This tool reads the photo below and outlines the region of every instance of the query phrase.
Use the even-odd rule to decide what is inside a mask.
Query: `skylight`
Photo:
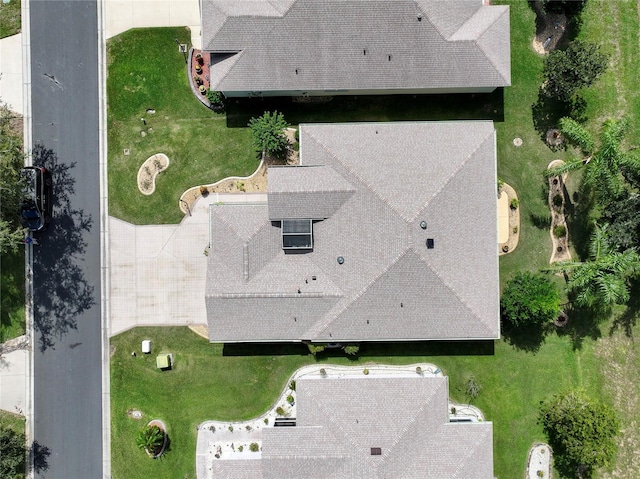
[[[291,249],[313,249],[312,219],[288,219],[286,220],[282,220],[282,248],[286,250]]]

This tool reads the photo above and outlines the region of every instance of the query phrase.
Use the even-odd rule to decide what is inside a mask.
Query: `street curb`
[[[107,127],[106,114],[107,110],[106,91],[106,41],[105,37],[106,7],[105,0],[97,0],[97,11],[98,49],[98,90],[99,112],[99,145],[100,223],[100,247],[101,255],[100,259],[101,279],[101,339],[102,371],[102,464],[102,474],[104,479],[111,479],[111,426],[110,403],[110,366],[109,349],[110,307],[109,296],[110,292],[109,255],[108,185],[107,166]]]

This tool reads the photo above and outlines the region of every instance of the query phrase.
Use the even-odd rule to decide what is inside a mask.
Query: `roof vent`
[[[338,256],[337,259],[338,264],[342,265],[344,262],[344,257],[340,256]]]
[[[379,447],[372,447],[371,450],[371,455],[373,456],[377,456],[382,454],[381,448]]]
[[[421,22],[423,17],[422,14],[418,14],[417,18],[419,22]]]
[[[421,221],[420,223],[420,227],[424,230],[426,230],[427,226],[427,222],[425,221]]]
[[[433,249],[434,247],[434,239],[432,238],[428,238],[426,241],[426,245],[428,249]]]

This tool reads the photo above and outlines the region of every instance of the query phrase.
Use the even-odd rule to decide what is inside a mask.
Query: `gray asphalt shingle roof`
[[[499,338],[499,288],[498,279],[495,132],[491,121],[472,122],[428,122],[302,125],[300,131],[301,164],[314,166],[270,168],[268,204],[246,205],[211,205],[211,238],[206,293],[210,340],[223,342],[246,341],[318,341]],[[302,218],[306,211],[310,217],[326,217],[313,223],[314,250],[296,254],[283,252],[279,220],[285,212]],[[426,239],[434,239],[435,248],[427,249]],[[344,258],[343,265],[337,262],[338,255]],[[271,201],[277,205],[274,217]]]
[[[444,377],[377,377],[369,376],[342,378],[317,376],[300,377],[296,384],[296,400],[297,414],[296,427],[264,428],[262,434],[261,472],[255,474],[255,463],[246,472],[245,478],[284,479],[294,478],[315,479],[333,479],[337,478],[362,479],[493,479],[492,423],[488,422],[476,423],[450,423],[448,407],[448,379]],[[245,471],[244,461],[217,461],[229,463],[227,467]],[[380,448],[381,455],[371,455],[371,448]]]
[[[202,0],[203,50],[215,52],[242,52],[210,67],[211,88],[225,92],[313,91],[336,90],[415,90],[473,88],[492,88],[510,85],[509,6],[488,6],[477,0],[241,0]]]

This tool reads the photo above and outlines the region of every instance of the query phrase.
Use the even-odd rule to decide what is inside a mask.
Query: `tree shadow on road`
[[[41,246],[34,247],[34,292],[33,296],[34,328],[39,337],[40,351],[55,346],[55,337],[60,338],[72,329],[77,329],[76,319],[79,314],[96,304],[94,293],[94,286],[88,283],[80,266],[86,249],[86,243],[83,238],[83,234],[91,230],[93,221],[90,215],[86,215],[83,210],[72,205],[71,198],[75,190],[75,180],[70,173],[76,164],[59,163],[56,153],[38,144],[32,152],[34,164],[43,165],[52,172],[53,182],[53,216],[49,227],[39,238]]]
[[[49,448],[45,446],[40,445],[37,441],[33,441],[30,450],[30,454],[33,461],[33,468],[36,473],[40,473],[48,470],[49,467],[48,462],[48,458],[51,453]]]

